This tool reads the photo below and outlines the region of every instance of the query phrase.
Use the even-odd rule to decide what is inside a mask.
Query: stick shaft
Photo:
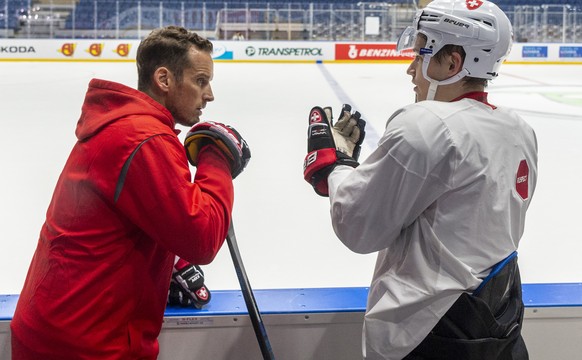
[[[228,230],[227,241],[236,272],[241,288],[242,292],[255,333],[264,360],[275,360],[274,356],[267,334],[265,327],[263,322],[246,273],[238,247],[232,221]]]

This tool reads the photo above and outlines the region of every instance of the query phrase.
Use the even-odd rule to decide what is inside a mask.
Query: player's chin
[[[419,102],[426,99],[426,96],[421,93],[417,87],[414,88],[415,102]]]

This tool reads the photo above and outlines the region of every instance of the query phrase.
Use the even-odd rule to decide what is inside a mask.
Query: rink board
[[[364,287],[345,288],[319,288],[255,290],[254,294],[262,315],[272,347],[278,359],[356,359],[360,357],[360,346],[361,332],[368,288]],[[160,360],[169,359],[203,358],[224,359],[261,359],[260,352],[241,292],[237,290],[218,290],[212,292],[212,301],[202,310],[169,306],[165,313],[164,323],[160,337]],[[545,284],[523,284],[523,298],[526,310],[523,334],[530,352],[530,359],[574,359],[582,352],[582,283],[549,283]],[[0,360],[10,360],[9,343],[9,326],[19,295],[1,295],[0,300]]]

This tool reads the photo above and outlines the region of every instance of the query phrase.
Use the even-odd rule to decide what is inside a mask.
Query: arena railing
[[[403,28],[409,24],[418,6],[427,1],[403,0],[384,2],[340,1],[305,1],[297,0],[292,2],[246,1],[224,1],[144,0],[138,1],[112,0],[0,0],[0,38],[50,38],[139,39],[155,28],[168,25],[179,25],[198,32],[211,39],[230,40],[235,33],[241,33],[247,40],[276,40],[395,41]],[[527,5],[513,5],[507,1],[496,2],[506,11],[513,24],[515,40],[521,42],[550,42],[567,43],[580,42],[582,38],[582,0],[570,1],[566,4],[558,4],[545,0],[530,0]]]

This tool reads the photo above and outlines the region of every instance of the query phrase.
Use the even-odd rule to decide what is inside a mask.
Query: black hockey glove
[[[344,104],[339,118],[336,124],[333,124],[332,108],[328,107],[324,108],[318,107],[312,108],[309,115],[308,142],[308,153],[304,162],[304,179],[313,186],[316,193],[322,196],[329,196],[327,177],[336,165],[346,165],[355,167],[359,165],[358,160],[362,143],[365,136],[365,122],[358,111],[352,113],[350,105]]]
[[[233,179],[241,173],[249,162],[251,155],[248,145],[239,133],[231,126],[215,122],[209,121],[195,124],[188,133],[184,143],[189,161],[195,167],[198,163],[198,154],[202,147],[208,144],[213,144],[226,154],[231,161],[231,173]]]
[[[210,292],[206,287],[204,283],[204,274],[200,266],[188,264],[173,273],[169,289],[168,304],[172,305],[187,306],[193,306],[198,309],[201,309],[202,307],[210,302],[211,296]]]

